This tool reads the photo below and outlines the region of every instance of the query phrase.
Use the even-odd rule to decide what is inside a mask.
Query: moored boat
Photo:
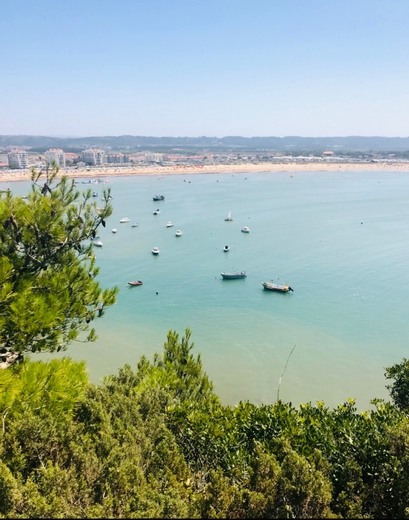
[[[244,226],[241,230],[241,232],[245,233],[249,233],[250,232],[250,228],[248,226]]]
[[[238,271],[234,272],[222,272],[221,275],[224,280],[235,279],[242,279],[246,277],[248,275],[244,272],[246,271]]]
[[[175,233],[175,236],[178,237],[182,236],[182,234],[183,234],[181,230],[177,230]]]
[[[130,222],[130,219],[128,217],[124,217],[120,219],[120,223],[125,223]]]
[[[167,228],[172,227],[175,225],[170,221],[168,221],[166,225]]]
[[[231,211],[229,211],[229,212],[225,219],[223,220],[228,221],[233,221],[232,214],[231,216]]]
[[[161,252],[160,251],[158,247],[153,247],[152,250],[151,249],[153,255],[157,255]]]
[[[230,246],[226,245],[225,245],[223,249],[224,252],[228,252],[230,250]]]
[[[165,199],[164,195],[154,195],[153,197],[153,201],[163,201]]]
[[[143,284],[144,283],[140,280],[137,280],[133,281],[129,281],[128,284],[130,286],[139,286]]]
[[[291,292],[294,290],[287,284],[277,284],[272,281],[268,281],[266,282],[262,282],[262,284],[265,290],[267,290],[279,292]]]
[[[94,240],[93,243],[94,246],[97,247],[101,247],[103,246],[103,242],[99,240]]]

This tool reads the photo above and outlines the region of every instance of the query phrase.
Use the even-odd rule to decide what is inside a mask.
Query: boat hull
[[[237,279],[241,279],[246,278],[247,275],[243,272],[238,272],[240,273],[221,273],[222,278],[225,280]]]
[[[263,282],[262,284],[265,290],[266,290],[285,293],[288,292],[292,292],[293,290],[291,287],[286,284],[284,285],[276,284],[269,282]]]

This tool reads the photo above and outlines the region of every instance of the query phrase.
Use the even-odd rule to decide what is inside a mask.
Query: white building
[[[57,149],[53,148],[45,152],[45,160],[47,164],[48,165],[49,165],[53,162],[55,162],[58,166],[63,167],[67,166],[66,165],[66,161],[65,152],[61,149]]]
[[[121,153],[116,153],[118,154],[108,154],[106,157],[107,163],[114,163],[119,164],[128,163],[129,161],[129,156]]]
[[[95,166],[98,165],[102,165],[106,163],[106,159],[104,150],[91,148],[83,151],[81,155],[81,158],[86,164]]]
[[[164,159],[164,158],[163,154],[150,152],[146,152],[144,156],[144,158],[145,162],[152,163],[162,163]]]
[[[8,160],[9,168],[14,169],[24,169],[28,168],[28,153],[25,151],[21,149],[14,149],[8,153]]]

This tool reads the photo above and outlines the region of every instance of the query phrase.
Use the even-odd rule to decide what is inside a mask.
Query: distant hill
[[[72,150],[80,150],[90,147],[99,147],[116,151],[133,151],[151,149],[160,150],[210,150],[243,152],[247,151],[306,152],[321,152],[325,150],[332,150],[339,153],[358,152],[398,152],[409,151],[409,137],[382,137],[378,136],[368,137],[358,136],[336,137],[305,137],[297,136],[275,137],[243,137],[239,136],[213,137],[158,137],[125,135],[119,136],[59,137],[23,135],[0,135],[0,148],[3,149],[10,146],[21,146],[28,147],[34,151],[40,151],[50,148],[62,148],[67,151]]]

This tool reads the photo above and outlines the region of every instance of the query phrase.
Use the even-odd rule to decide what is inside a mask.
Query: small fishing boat
[[[175,233],[175,236],[178,237],[182,236],[182,234],[183,234],[181,230],[177,230]]]
[[[160,251],[158,247],[153,247],[152,250],[151,249],[153,255],[157,255],[161,252]]]
[[[153,211],[153,215],[158,215],[160,213],[160,209],[157,209]]]
[[[241,230],[241,232],[245,233],[249,233],[250,232],[250,228],[248,226],[244,226]]]
[[[172,227],[175,225],[170,221],[168,221],[166,225],[167,228]]]
[[[165,199],[164,195],[154,195],[153,197],[153,201],[163,201]]]
[[[236,272],[225,272],[221,273],[222,278],[225,280],[238,279],[242,279],[246,277],[247,276],[245,272],[246,271],[238,271]]]
[[[117,233],[117,229],[115,228],[113,228],[112,231],[112,233]]]
[[[267,290],[279,292],[291,292],[294,290],[287,284],[277,284],[272,281],[268,281],[266,282],[262,282],[262,284],[265,290]]]
[[[225,245],[223,249],[224,252],[228,252],[230,250],[230,246],[226,245]]]
[[[93,244],[96,247],[101,247],[103,246],[103,242],[99,240],[97,240],[95,241],[94,239]]]
[[[128,217],[124,217],[120,219],[120,223],[125,223],[130,222],[130,219]]]
[[[130,286],[139,286],[143,284],[144,283],[140,280],[137,280],[133,281],[129,281],[128,284]]]
[[[138,223],[133,223],[132,226],[133,228],[138,227]]]

